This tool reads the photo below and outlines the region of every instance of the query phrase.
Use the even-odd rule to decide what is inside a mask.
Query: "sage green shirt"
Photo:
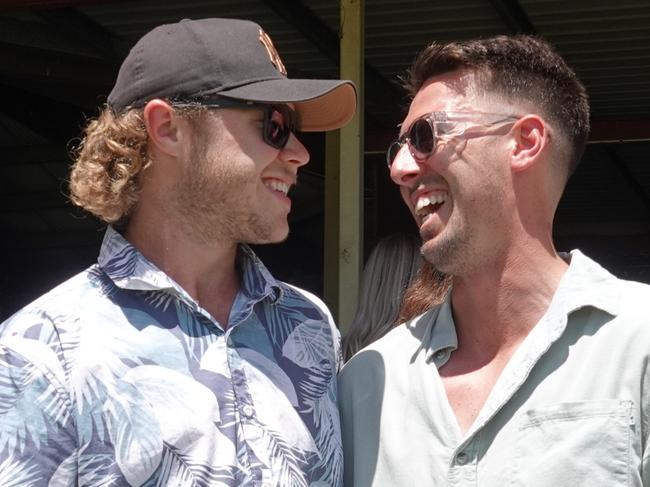
[[[438,370],[456,349],[457,340],[449,301],[401,326],[350,359],[339,376],[339,393],[345,457],[345,485],[349,487],[384,486],[388,487],[455,486],[503,487],[507,486],[582,487],[650,486],[647,444],[650,412],[650,286],[618,279],[576,250],[547,311],[508,362],[471,428],[463,436],[447,398]]]

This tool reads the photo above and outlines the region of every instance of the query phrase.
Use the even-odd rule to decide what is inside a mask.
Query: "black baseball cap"
[[[143,36],[131,50],[121,66],[116,82],[108,98],[108,106],[116,113],[143,106],[151,99],[162,98],[185,100],[218,96],[264,103],[294,103],[299,116],[301,131],[324,131],[342,127],[353,117],[356,107],[356,88],[350,80],[288,79],[281,59],[270,38],[257,23],[245,20],[218,18],[196,20],[182,20],[176,23],[158,26]]]

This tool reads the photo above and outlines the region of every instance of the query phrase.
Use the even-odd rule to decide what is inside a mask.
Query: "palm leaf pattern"
[[[103,262],[100,259],[100,263],[107,274],[115,281],[129,278],[133,275],[137,265],[139,256],[137,251],[135,248],[127,246],[120,246],[120,241],[109,241],[109,245],[116,245],[115,252],[110,254],[110,258]]]
[[[43,370],[26,360],[23,356],[8,348],[0,345],[0,451],[4,451],[10,456],[22,453],[32,444],[38,447],[47,440],[47,429],[52,426],[64,427],[69,419],[68,405],[59,392],[49,381]],[[24,351],[31,345],[35,355],[49,353],[47,347],[33,340],[16,339],[8,341],[9,344]]]
[[[263,455],[270,459],[271,465],[273,471],[277,473],[272,484],[287,487],[308,487],[309,483],[306,472],[308,466],[304,455],[294,447],[288,444],[279,433],[270,430],[265,432],[263,438]]]
[[[172,445],[165,444],[162,459],[159,468],[143,486],[150,487],[167,485],[181,487],[215,487],[237,485],[236,480],[236,471],[234,467],[226,468],[218,468],[195,462],[190,456],[185,455]]]
[[[200,361],[203,356],[211,345],[216,342],[217,336],[224,334],[212,324],[206,324],[207,320],[193,316],[189,309],[181,303],[177,301],[175,304],[175,308],[178,326],[180,332],[180,338],[186,351],[187,356],[196,361]]]
[[[0,484],[4,487],[28,487],[42,485],[43,479],[39,473],[37,465],[30,465],[23,462],[15,461],[12,456],[6,456],[0,464]]]
[[[166,312],[170,306],[173,306],[177,301],[176,297],[173,294],[164,292],[148,292],[144,291],[143,294],[143,301],[148,304],[154,308],[157,308],[164,312]]]
[[[122,477],[114,472],[115,466],[115,460],[113,456],[109,454],[92,454],[86,453],[87,449],[87,445],[66,458],[58,467],[49,482],[48,487],[74,487],[78,485],[85,485],[97,487],[109,487],[116,486],[123,484]]]
[[[249,248],[241,247],[242,288],[231,314],[231,325],[225,331],[172,280],[144,258],[116,232],[109,228],[97,264],[66,282],[27,307],[0,326],[0,486],[197,486],[250,486],[262,483],[289,487],[341,485],[342,461],[335,378],[338,361],[338,338],[327,311],[317,298],[273,279]]]
[[[313,409],[313,413],[315,422],[316,438],[316,442],[320,447],[320,451],[324,453],[314,464],[314,469],[324,473],[320,480],[327,485],[337,485],[337,479],[342,478],[343,472],[343,457],[342,442],[338,431],[338,427],[340,420],[338,409],[330,406],[336,403],[336,381],[332,381],[325,395],[315,402]],[[329,469],[327,462],[329,462]]]

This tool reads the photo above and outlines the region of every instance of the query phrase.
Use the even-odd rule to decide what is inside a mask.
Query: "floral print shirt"
[[[283,486],[340,486],[342,481],[342,456],[338,412],[336,408],[336,373],[340,364],[339,335],[325,305],[313,295],[274,279],[249,248],[241,245],[238,260],[242,285],[233,305],[226,330],[173,280],[149,262],[115,230],[108,228],[97,264],[55,288],[0,325],[0,486]]]

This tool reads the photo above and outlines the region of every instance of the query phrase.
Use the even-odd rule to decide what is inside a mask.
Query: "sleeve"
[[[69,397],[56,376],[56,372],[47,367],[47,356],[55,354],[47,345],[37,340],[14,336],[0,338],[0,485],[70,485],[67,480],[76,479],[76,437]],[[34,361],[29,355],[45,356],[45,361]]]

